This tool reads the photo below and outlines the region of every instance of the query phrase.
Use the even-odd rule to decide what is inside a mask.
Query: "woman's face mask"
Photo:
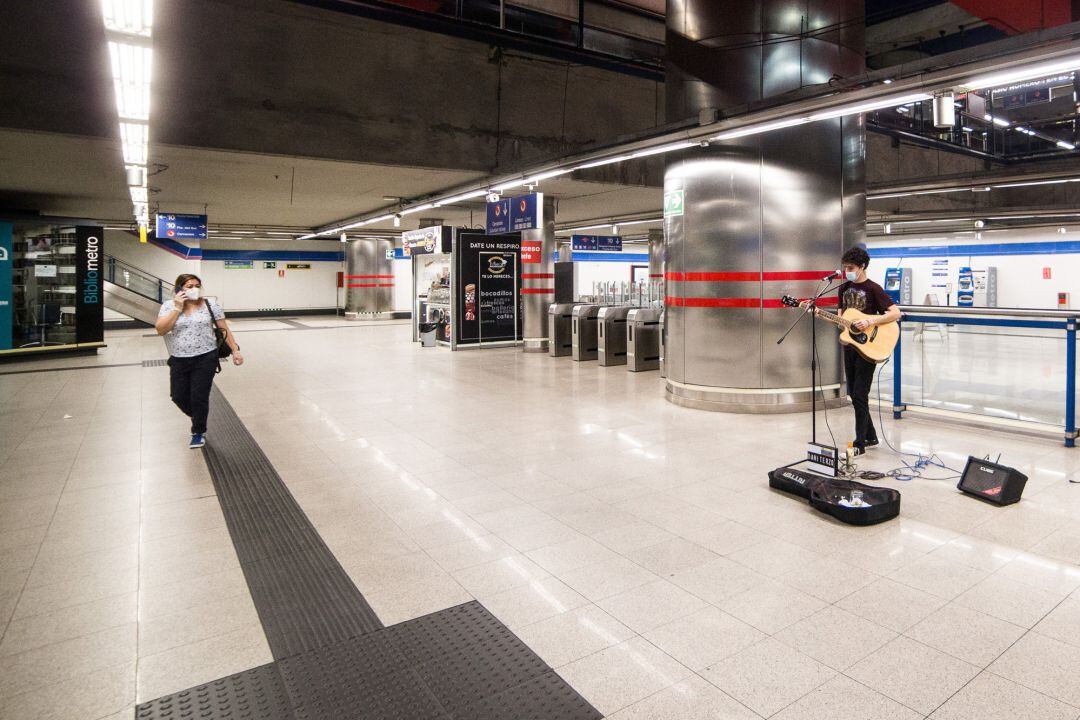
[[[183,290],[188,299],[192,301],[196,301],[200,298],[201,287],[190,287]]]

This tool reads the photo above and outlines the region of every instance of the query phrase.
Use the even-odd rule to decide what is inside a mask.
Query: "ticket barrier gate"
[[[554,303],[549,306],[548,317],[549,356],[554,357],[563,357],[572,355],[573,337],[573,313],[576,303]]]
[[[603,306],[596,304],[581,304],[574,307],[572,313],[572,359],[576,361],[596,360],[598,356],[598,315]]]
[[[598,315],[598,357],[599,365],[606,366],[623,365],[627,364],[627,325],[628,315],[632,308],[628,306],[609,306],[601,309]]]
[[[633,308],[628,313],[626,329],[626,359],[629,371],[634,372],[654,370],[658,369],[660,364],[660,311],[655,308]]]

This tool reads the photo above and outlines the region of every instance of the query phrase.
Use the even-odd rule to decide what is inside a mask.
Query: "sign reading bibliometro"
[[[203,240],[207,239],[207,215],[178,214],[170,213],[157,213],[156,218],[155,237],[162,239],[173,239],[177,240],[188,239]]]
[[[486,230],[489,235],[495,235],[539,228],[543,228],[543,193],[531,193],[513,198],[504,198],[494,202],[488,202]]]

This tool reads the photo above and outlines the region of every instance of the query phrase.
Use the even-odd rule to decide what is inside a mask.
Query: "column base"
[[[770,414],[806,412],[813,408],[813,397],[811,388],[722,388],[687,384],[668,379],[666,383],[666,396],[669,401],[679,406],[712,411],[735,413]],[[841,406],[845,401],[840,384],[831,384],[818,389],[824,396],[824,404],[819,393],[816,405],[820,408],[835,408]]]
[[[548,352],[549,346],[549,342],[548,338],[525,338],[522,343],[522,348],[523,352],[527,352],[544,353]]]

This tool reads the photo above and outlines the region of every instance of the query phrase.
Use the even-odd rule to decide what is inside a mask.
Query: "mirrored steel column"
[[[782,294],[808,298],[837,265],[844,248],[863,241],[865,220],[864,131],[861,117],[820,122],[695,148],[669,159],[665,179],[666,208],[666,364],[668,399],[682,405],[737,412],[783,412],[810,408],[810,323],[805,323],[782,346],[775,343],[797,315],[780,304]],[[721,3],[706,0],[668,0],[668,121],[686,119],[709,107],[732,114],[746,110],[744,106],[808,86],[827,83],[832,75],[851,76],[863,71],[862,3],[851,0],[737,0]],[[841,357],[834,327],[818,322],[820,380],[830,401],[840,397]]]
[[[548,352],[548,308],[554,301],[554,258],[556,250],[554,198],[543,196],[542,227],[521,232],[522,248],[522,280],[521,295],[523,310],[523,351],[528,352]],[[527,245],[531,245],[534,251],[539,245],[539,256],[536,262],[524,262],[528,256]]]
[[[394,277],[392,263],[393,241],[388,239],[368,239],[353,239],[345,243],[346,269],[345,283],[346,287],[346,298],[345,307],[346,317],[354,318],[359,315],[392,313],[393,307],[393,297]]]

